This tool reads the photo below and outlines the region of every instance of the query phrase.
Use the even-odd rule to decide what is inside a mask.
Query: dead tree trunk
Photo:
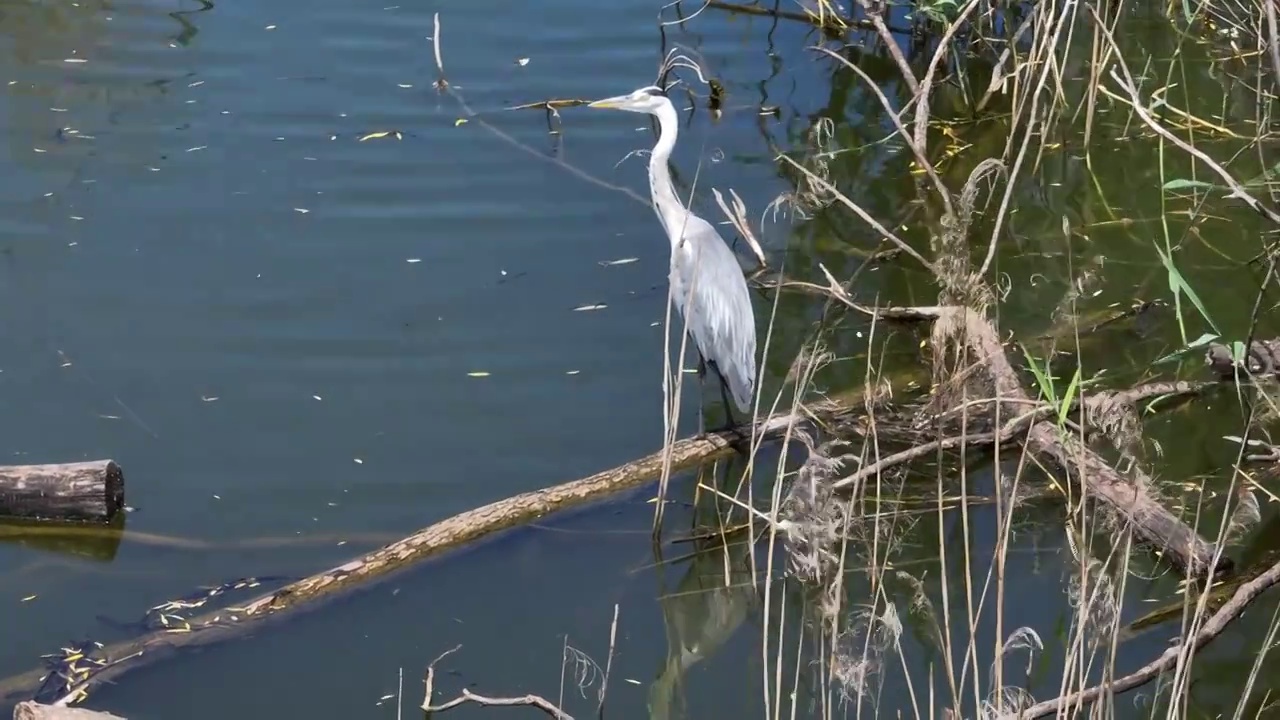
[[[0,466],[0,515],[32,518],[108,522],[120,512],[124,503],[124,478],[120,468],[112,459],[87,462],[43,465]]]
[[[1225,555],[1215,558],[1218,549],[1160,503],[1153,494],[1154,480],[1137,466],[1124,476],[1075,434],[1065,431],[1053,422],[1039,421],[1031,426],[1023,440],[1030,451],[1052,460],[1084,489],[1085,497],[1111,509],[1134,533],[1139,542],[1153,547],[1178,568],[1196,578],[1202,578],[1212,571],[1220,575],[1230,570],[1232,563]],[[1034,406],[1008,359],[993,325],[982,315],[967,307],[892,308],[871,311],[886,318],[935,320],[933,346],[940,349],[949,340],[968,350],[986,370],[992,380],[1000,414],[1007,419],[1018,417]]]

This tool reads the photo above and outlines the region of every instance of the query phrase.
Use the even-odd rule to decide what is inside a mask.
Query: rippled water
[[[896,218],[906,203],[883,173],[900,159],[828,75],[815,69],[805,26],[705,12],[686,27],[658,27],[659,3],[466,3],[430,7],[362,2],[0,2],[0,312],[1,446],[15,464],[113,457],[125,468],[131,512],[125,542],[79,546],[97,559],[28,544],[0,543],[0,678],[26,670],[66,641],[118,639],[149,607],[202,586],[251,575],[302,577],[467,508],[614,466],[659,447],[666,244],[650,208],[635,196],[577,178],[548,158],[559,158],[610,184],[647,193],[642,161],[624,156],[653,142],[644,117],[569,108],[552,135],[542,112],[505,109],[541,99],[610,96],[652,82],[658,63],[675,40],[704,54],[730,92],[722,120],[697,111],[676,152],[681,181],[718,220],[708,188],[738,191],[754,219],[788,185],[772,163],[821,112],[849,113],[842,144],[860,147],[844,185],[877,217]],[[605,661],[615,605],[620,619],[608,699],[611,717],[746,717],[758,712],[763,666],[758,612],[744,577],[719,565],[654,573],[648,490],[508,534],[240,640],[158,664],[96,691],[92,705],[131,717],[392,717],[401,672],[407,709],[421,702],[423,668],[459,642],[438,689],[558,696],[581,718],[595,711],[594,695],[560,676],[566,644]],[[1021,280],[1065,215],[1086,214],[1079,163],[1041,170],[1043,196],[1023,199],[1004,269]],[[786,220],[764,226],[765,250],[799,276],[817,276],[815,258],[847,277],[875,235],[862,226],[812,224],[793,234]],[[1020,548],[1009,575],[1053,577],[1009,608],[1008,621],[1052,628],[1062,598],[1053,547]],[[775,386],[819,311],[813,301],[786,299],[767,371]],[[494,133],[433,87],[432,12],[440,11],[447,77]],[[833,341],[842,359],[832,374],[862,380],[864,335],[848,333]],[[1154,183],[1154,158],[1143,156],[1106,176],[1123,187]],[[866,295],[908,287],[895,270],[864,277]],[[1138,269],[1100,303],[1151,290]],[[687,705],[680,709],[673,668],[689,665]],[[1151,256],[1116,244],[1113,264]],[[1185,466],[1203,459],[1183,446],[1170,449]],[[1161,640],[1123,650],[1144,658]],[[991,514],[977,509],[974,527],[990,527]],[[1249,305],[1222,289],[1225,307]],[[757,111],[779,105],[781,119]]]
[[[432,89],[431,11],[441,11],[447,75],[475,110],[519,143],[578,165],[608,182],[646,191],[641,163],[622,156],[652,141],[637,116],[565,110],[563,137],[550,136],[541,112],[505,112],[506,106],[554,97],[596,97],[650,83],[664,51],[652,4],[426,7],[289,1],[272,3],[0,3],[0,79],[6,83],[0,126],[0,312],[7,340],[0,352],[0,379],[9,409],[1,423],[12,462],[54,462],[113,456],[127,471],[130,532],[208,541],[212,550],[126,540],[109,564],[0,544],[4,636],[0,676],[22,671],[67,640],[119,636],[108,622],[135,622],[146,608],[197,587],[247,575],[304,575],[457,511],[612,466],[660,445],[661,350],[667,248],[649,208],[628,195],[586,183],[472,123],[458,124],[463,109]],[[612,616],[602,592],[633,600],[636,629],[652,626],[653,589],[627,580],[631,565],[643,565],[651,507],[638,500],[598,519],[566,520],[569,532],[526,531],[253,640],[148,670],[98,694],[99,705],[133,717],[209,717],[276,712],[322,717],[369,716],[403,667],[410,701],[421,700],[420,671],[438,652],[464,641],[467,674],[495,692],[555,689],[563,637],[599,646]],[[728,116],[710,135],[700,119],[679,153],[690,171],[702,160],[699,185],[734,186],[755,208],[780,188],[767,165],[735,162],[765,153],[751,112]],[[743,30],[721,18],[692,39],[707,53],[737,54]],[[666,645],[646,639],[634,675],[646,681]],[[643,689],[618,683],[619,702]]]

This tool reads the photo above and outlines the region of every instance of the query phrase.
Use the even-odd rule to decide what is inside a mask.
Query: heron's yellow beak
[[[589,103],[586,107],[593,108],[618,109],[629,97],[624,95],[599,100]]]

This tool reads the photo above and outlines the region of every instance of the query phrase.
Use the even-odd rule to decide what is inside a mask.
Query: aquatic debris
[[[398,140],[402,140],[403,136],[402,132],[397,130],[388,130],[386,131],[376,131],[368,133],[360,137],[357,141],[362,142],[373,139],[381,139],[389,137],[393,137]]]
[[[61,648],[60,652],[41,656],[49,672],[44,677],[33,699],[39,702],[51,702],[71,693],[95,672],[108,664],[101,652],[104,646],[96,641],[87,641],[81,644],[73,644]],[[79,697],[72,700],[83,699],[83,690],[79,690]]]

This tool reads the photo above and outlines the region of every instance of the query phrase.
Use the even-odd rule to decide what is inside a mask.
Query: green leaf
[[[1184,347],[1174,352],[1155,360],[1152,364],[1162,364],[1179,358],[1219,338],[1218,334],[1205,333],[1196,339],[1190,342]]]
[[[1081,379],[1080,368],[1077,366],[1073,377],[1062,399],[1058,413],[1059,419],[1059,428],[1063,427],[1067,419],[1067,415],[1075,395],[1079,388]]]
[[[1221,332],[1207,311],[1204,305],[1194,290],[1177,269],[1170,256],[1161,250],[1158,246],[1154,246],[1168,272],[1170,288],[1176,293],[1180,291],[1186,295],[1215,332]]]
[[[1200,189],[1204,189],[1208,190],[1220,187],[1208,182],[1178,178],[1169,181],[1162,185],[1162,190]]]

